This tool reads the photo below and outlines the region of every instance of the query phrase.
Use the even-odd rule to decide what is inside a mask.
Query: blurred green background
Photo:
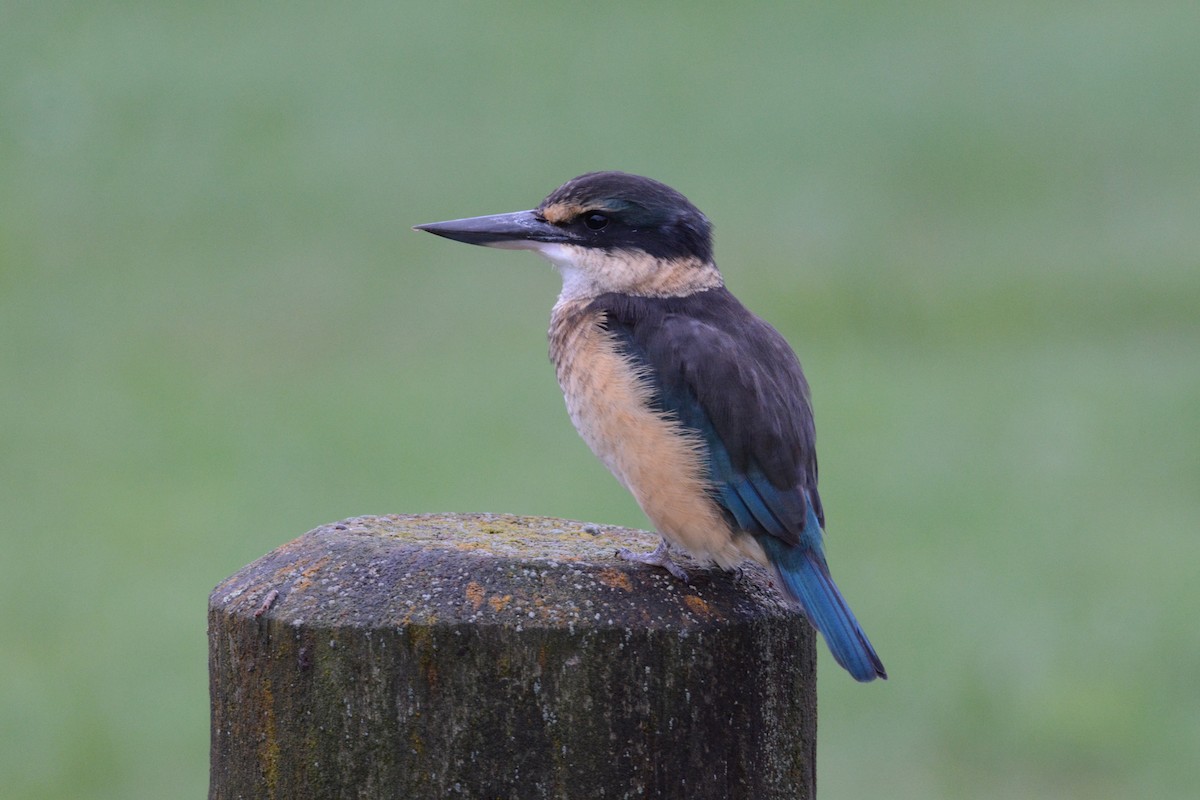
[[[794,342],[814,386],[832,567],[893,675],[886,684],[854,685],[822,651],[820,796],[832,798],[1188,798],[1200,782],[1200,115],[1200,3],[1165,2],[777,4],[673,3],[3,3],[0,15],[0,780],[10,798],[186,798],[206,793],[208,733],[205,609],[209,589],[244,564],[318,524],[364,513],[486,509],[645,526],[641,513],[574,435],[546,359],[544,335],[558,277],[532,255],[463,247],[408,230],[413,223],[531,207],[567,177],[609,167],[651,175],[681,189],[716,223],[718,259],[734,292]]]

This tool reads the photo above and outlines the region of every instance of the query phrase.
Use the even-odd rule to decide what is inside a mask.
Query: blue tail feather
[[[836,661],[858,681],[864,682],[888,677],[882,663],[831,577],[821,552],[804,544],[794,546],[768,535],[758,537],[780,576],[787,594],[797,601],[809,620],[824,638]]]

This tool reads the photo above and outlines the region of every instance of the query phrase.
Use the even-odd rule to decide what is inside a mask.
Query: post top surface
[[[764,569],[749,564],[734,573],[698,566],[681,557],[690,579],[685,584],[662,569],[619,559],[618,548],[649,551],[659,543],[657,533],[553,518],[481,513],[363,516],[321,526],[267,554],[219,584],[210,595],[210,609],[298,625],[388,627],[463,623],[558,627],[582,625],[682,629],[784,616],[794,613],[771,585]]]
[[[350,533],[388,538],[401,545],[537,562],[564,562],[609,563],[616,549],[623,547],[651,549],[657,545],[658,535],[642,530],[546,517],[485,513],[444,513],[440,514],[367,516],[350,518],[321,528],[343,529]]]

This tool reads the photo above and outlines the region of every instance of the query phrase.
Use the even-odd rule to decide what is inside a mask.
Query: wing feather
[[[653,385],[655,402],[684,425],[698,432],[707,444],[710,475],[717,500],[741,530],[770,535],[796,545],[804,534],[810,503],[823,526],[817,483],[815,436],[809,392],[799,361],[780,334],[746,309],[723,287],[683,297],[649,298],[612,294],[599,296],[592,307],[604,312],[607,328],[618,338],[628,355],[644,368]]]

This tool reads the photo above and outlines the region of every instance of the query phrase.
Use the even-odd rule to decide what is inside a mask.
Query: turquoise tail
[[[887,675],[882,663],[830,575],[823,556],[819,551],[804,545],[791,545],[773,536],[767,535],[758,538],[778,572],[786,592],[799,604],[811,623],[823,636],[836,661],[858,681],[865,682],[880,678],[886,679]],[[810,518],[810,523],[816,523],[815,518]]]

